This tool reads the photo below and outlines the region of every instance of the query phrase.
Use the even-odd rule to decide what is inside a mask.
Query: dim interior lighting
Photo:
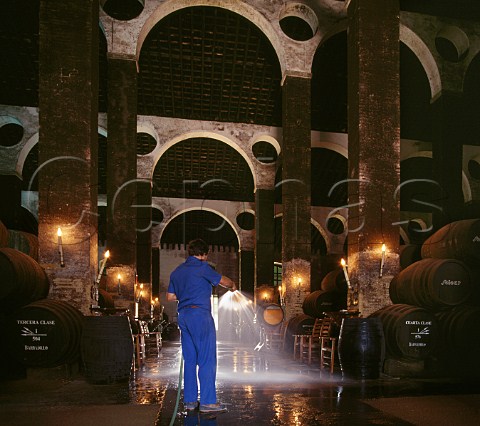
[[[64,259],[63,247],[62,236],[62,232],[60,226],[57,230],[58,252],[59,250],[60,260],[60,266],[63,267],[65,266]]]
[[[386,247],[384,243],[382,244],[381,255],[381,259],[379,275],[380,279],[383,275],[383,271],[385,260]]]

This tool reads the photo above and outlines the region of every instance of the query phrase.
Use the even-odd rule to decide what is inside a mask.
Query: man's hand
[[[229,278],[225,276],[222,276],[220,281],[219,284],[224,287],[230,290],[231,291],[236,291],[237,289],[235,282]]]

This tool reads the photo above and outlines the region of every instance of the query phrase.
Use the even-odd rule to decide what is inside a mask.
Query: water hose
[[[174,410],[169,426],[173,426],[178,410],[181,392],[182,381],[183,375],[183,364],[184,362],[183,357],[183,353],[181,356],[180,363],[179,378],[178,383],[178,387],[176,401]]]

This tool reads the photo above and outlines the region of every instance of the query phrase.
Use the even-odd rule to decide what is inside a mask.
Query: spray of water
[[[219,319],[218,334],[219,339],[232,342],[253,343],[258,333],[255,316],[253,301],[238,290],[234,292],[228,292],[219,298],[219,304],[218,315]]]

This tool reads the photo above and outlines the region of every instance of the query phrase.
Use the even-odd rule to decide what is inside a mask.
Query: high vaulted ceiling
[[[268,39],[252,22],[236,13],[218,7],[196,6],[182,9],[167,16],[154,26],[145,40],[139,58],[137,114],[177,118],[282,126],[282,98],[280,64]],[[166,153],[154,175],[154,196],[184,197],[252,201],[253,186],[250,168],[239,154],[215,140],[200,138],[177,144]],[[38,107],[39,0],[2,0],[0,19],[0,48],[2,52],[0,71],[0,105],[12,105]],[[312,129],[325,132],[347,133],[347,37],[345,31],[332,36],[318,48],[312,67]],[[418,59],[407,47],[401,44],[401,137],[426,141],[432,139],[432,118],[429,81]],[[345,202],[346,193],[338,193],[335,200],[328,200],[327,195],[333,183],[346,176],[346,160],[327,150],[314,151],[312,160],[312,201],[318,205],[340,205]],[[466,19],[480,19],[480,2],[465,0],[432,0],[428,1],[400,0],[401,10]],[[107,41],[100,31],[99,52],[99,110],[107,113]],[[282,29],[298,40],[308,40],[310,29],[297,20],[293,19],[282,23]],[[106,162],[105,137],[99,136],[100,149],[99,192],[105,191]],[[139,133],[137,140],[137,153],[143,155],[151,151],[155,143],[149,135]],[[203,182],[207,179],[215,179],[216,183],[206,188],[186,189],[178,185],[179,179]],[[480,78],[473,78],[466,82],[474,104],[480,95]],[[121,14],[138,15],[139,0],[119,2],[124,6],[130,3],[135,10],[123,7]],[[26,162],[27,174],[36,169],[35,150]],[[111,14],[114,1],[103,1],[104,9]],[[313,9],[331,0],[309,1]],[[9,129],[3,129],[0,138],[18,137],[4,134]]]

